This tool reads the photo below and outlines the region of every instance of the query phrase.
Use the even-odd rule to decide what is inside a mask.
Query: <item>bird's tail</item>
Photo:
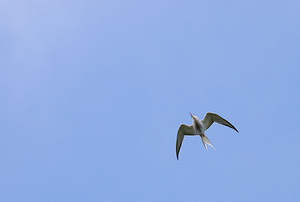
[[[207,145],[209,145],[214,149],[215,149],[208,138],[204,135],[202,137],[201,135],[201,140],[202,140],[204,147],[205,145],[206,151],[207,149]]]

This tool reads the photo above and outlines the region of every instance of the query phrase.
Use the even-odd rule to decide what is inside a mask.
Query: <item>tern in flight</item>
[[[181,124],[178,130],[177,134],[176,147],[176,151],[177,159],[178,161],[178,157],[181,146],[185,135],[189,135],[191,136],[195,135],[199,135],[207,151],[207,144],[214,148],[210,141],[206,136],[204,133],[214,122],[224,125],[233,129],[238,132],[238,131],[233,125],[223,118],[217,114],[208,112],[205,116],[204,119],[201,120],[200,121],[198,117],[190,113],[193,122],[192,125],[189,125]]]

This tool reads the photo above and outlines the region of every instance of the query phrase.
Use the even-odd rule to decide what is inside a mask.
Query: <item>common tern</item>
[[[192,125],[181,124],[179,128],[177,133],[176,148],[176,152],[177,160],[179,160],[179,152],[185,135],[194,136],[194,135],[198,135],[200,136],[204,146],[207,151],[207,144],[214,148],[210,141],[204,133],[214,122],[224,125],[233,129],[238,132],[238,130],[229,122],[220,116],[214,113],[209,112],[205,115],[204,119],[200,120],[199,119],[198,117],[190,113],[193,122]]]

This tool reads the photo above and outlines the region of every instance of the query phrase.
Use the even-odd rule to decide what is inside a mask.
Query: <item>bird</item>
[[[176,152],[177,160],[179,160],[179,152],[185,135],[192,136],[199,135],[206,150],[207,150],[207,145],[209,145],[214,149],[215,149],[208,138],[207,137],[204,133],[214,122],[224,125],[233,129],[237,132],[239,133],[239,131],[229,122],[217,114],[209,112],[207,112],[204,118],[201,120],[196,116],[190,113],[192,120],[193,123],[191,125],[181,124],[179,128],[177,133],[176,146]]]

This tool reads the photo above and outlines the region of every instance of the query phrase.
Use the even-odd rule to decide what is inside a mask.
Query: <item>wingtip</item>
[[[240,132],[233,126],[232,129],[233,129],[238,133]]]

